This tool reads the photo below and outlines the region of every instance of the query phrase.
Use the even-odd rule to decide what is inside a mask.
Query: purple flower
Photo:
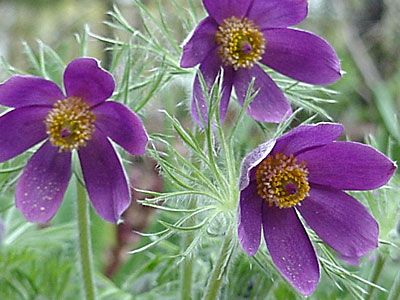
[[[282,118],[291,114],[291,108],[285,96],[275,83],[262,69],[257,63],[258,61],[276,71],[299,81],[319,85],[325,85],[333,83],[341,77],[339,60],[334,50],[326,41],[311,33],[294,29],[286,28],[302,21],[307,16],[307,0],[301,0],[202,0],[209,15],[199,23],[189,41],[185,44],[180,65],[185,68],[192,67],[200,63],[200,69],[207,85],[211,87],[222,66],[224,72],[223,93],[220,105],[221,121],[225,118],[233,85],[239,102],[243,106],[250,81],[255,78],[254,90],[259,90],[258,94],[248,107],[246,112],[255,120],[263,122],[280,122]],[[198,76],[196,76],[193,88],[192,113],[195,120],[200,123],[198,109],[202,113],[203,120],[207,120],[207,102],[204,96]]]
[[[238,229],[240,243],[247,254],[254,255],[259,248],[261,236],[261,227],[272,260],[282,275],[300,292],[305,295],[311,294],[315,289],[320,277],[318,261],[313,247],[297,214],[302,216],[309,227],[328,245],[344,257],[356,259],[377,247],[379,230],[377,222],[357,200],[347,194],[342,190],[368,190],[380,187],[388,181],[396,170],[395,164],[385,156],[371,147],[360,143],[335,141],[343,131],[342,124],[322,123],[316,125],[308,125],[300,126],[276,140],[271,140],[261,145],[246,156],[243,162],[240,183],[240,195]]]
[[[118,102],[106,101],[113,93],[115,85],[112,75],[100,68],[97,61],[91,58],[78,58],[69,63],[64,73],[64,82],[66,97],[55,83],[38,77],[14,75],[0,86],[0,104],[15,108],[0,117],[0,163],[22,153],[34,145],[44,140],[43,144],[30,159],[17,183],[16,192],[16,206],[29,222],[45,222],[52,218],[60,206],[71,175],[71,151],[76,149],[80,159],[84,179],[91,202],[99,216],[110,222],[116,222],[130,203],[130,194],[126,177],[117,154],[107,137],[112,139],[128,152],[134,155],[144,154],[148,138],[140,118],[127,107]]]

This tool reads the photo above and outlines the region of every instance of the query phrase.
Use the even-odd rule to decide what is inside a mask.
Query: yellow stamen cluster
[[[280,208],[288,208],[298,204],[309,195],[308,193],[310,189],[307,176],[308,172],[305,162],[297,163],[297,159],[293,155],[287,156],[279,152],[278,154],[269,156],[263,161],[260,164],[256,172],[257,191],[260,197],[268,201],[270,206],[274,205]]]
[[[77,150],[81,147],[86,145],[91,138],[95,129],[94,123],[96,118],[92,111],[90,111],[90,106],[84,102],[81,98],[75,97],[70,97],[66,99],[57,101],[53,106],[53,109],[48,114],[45,120],[46,128],[49,139],[53,146],[59,147],[59,152]]]
[[[261,59],[265,51],[265,47],[266,41],[263,34],[258,27],[252,21],[245,18],[238,18],[234,16],[224,20],[216,34],[216,38],[217,42],[220,46],[218,52],[224,64],[232,66],[236,70],[240,68],[250,68]]]

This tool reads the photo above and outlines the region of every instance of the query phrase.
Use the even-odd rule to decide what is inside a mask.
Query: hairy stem
[[[379,253],[378,252],[376,258],[371,275],[369,279],[370,282],[377,284],[383,269],[385,262],[385,258]],[[368,294],[365,296],[365,300],[374,299],[372,296],[373,296],[374,290],[375,289],[373,286],[369,286],[368,290]]]
[[[184,261],[182,262],[181,273],[181,300],[192,300],[192,284],[193,270],[194,262],[193,257],[189,255],[189,256],[185,257]],[[185,234],[183,241],[182,248],[184,252],[188,246],[191,244],[195,236],[195,232],[190,231]],[[188,206],[189,209],[193,209],[196,208],[195,200],[191,199]],[[189,226],[196,225],[192,217],[187,221]]]
[[[96,295],[94,283],[93,264],[92,258],[91,243],[91,238],[89,224],[89,215],[88,202],[86,198],[86,192],[84,187],[77,181],[77,212],[78,222],[79,242],[80,260],[81,264],[84,287],[86,298],[88,300],[96,300]]]
[[[392,287],[390,290],[390,293],[388,298],[386,299],[389,300],[396,300],[400,299],[400,272],[399,272],[396,277]]]
[[[191,300],[192,298],[192,284],[193,270],[194,260],[193,262],[193,257],[189,256],[187,256],[182,263],[181,272],[181,300]],[[190,245],[194,238],[194,232],[189,232],[185,235],[183,243],[185,248]]]
[[[204,294],[202,300],[213,300],[218,299],[218,295],[219,295],[226,272],[227,266],[232,254],[234,248],[232,244],[232,231],[228,231],[226,235],[220,252],[210,277]]]

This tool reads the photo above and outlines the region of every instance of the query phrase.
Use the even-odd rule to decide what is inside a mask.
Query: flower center
[[[91,139],[95,129],[94,122],[96,118],[92,111],[89,110],[90,106],[84,102],[81,98],[75,97],[70,97],[66,99],[57,101],[53,106],[53,109],[48,114],[45,119],[46,131],[53,146],[59,147],[59,151],[68,151],[77,150],[81,147],[86,145],[87,141]]]
[[[288,208],[296,205],[310,194],[308,194],[310,188],[307,177],[308,173],[305,162],[297,163],[297,159],[293,155],[287,156],[279,152],[278,154],[269,156],[261,162],[256,172],[257,191],[259,196],[268,201],[270,206],[274,205],[280,208]]]
[[[242,67],[245,68],[250,68],[261,59],[262,54],[264,54],[266,41],[263,34],[258,27],[252,21],[245,18],[240,19],[234,16],[224,20],[222,24],[220,25],[216,34],[216,39],[219,46],[218,52],[224,64],[232,66],[236,70]]]

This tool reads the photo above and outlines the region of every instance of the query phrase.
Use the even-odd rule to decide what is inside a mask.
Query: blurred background
[[[333,120],[344,124],[346,129],[345,133],[351,140],[363,142],[367,136],[372,135],[377,147],[382,151],[389,154],[396,160],[400,160],[400,127],[397,119],[400,106],[400,0],[309,0],[309,16],[298,27],[315,33],[325,38],[336,50],[341,60],[344,73],[343,78],[330,87],[339,93],[333,97],[338,102],[334,104],[321,104]],[[85,0],[0,0],[0,54],[3,66],[0,70],[0,81],[6,80],[10,75],[3,63],[6,61],[15,68],[28,72],[33,69],[29,62],[28,55],[37,55],[41,42],[51,47],[60,57],[66,63],[79,55],[79,45],[74,34],[82,34],[84,26],[88,24],[92,32],[107,38],[126,40],[127,34],[104,24],[104,21],[113,21],[107,13],[113,10],[113,5],[117,5],[122,14],[132,27],[141,30],[145,30],[135,2],[129,0],[111,1]],[[126,251],[131,249],[140,242],[138,235],[132,234],[132,230],[142,231],[153,223],[153,210],[134,203],[125,216],[126,222],[117,229],[101,222],[94,217],[94,225],[103,229],[94,234],[97,267],[107,276],[114,279],[117,285],[125,279],[130,270],[142,257],[128,259]],[[155,96],[146,112],[145,124],[150,133],[162,132],[164,124],[156,110],[165,107],[173,114],[178,114],[181,122],[190,126],[191,120],[187,109],[189,98],[188,89],[174,84],[165,94]],[[161,191],[165,185],[155,169],[156,162],[146,158],[134,162],[135,168],[130,169],[130,177],[136,187],[157,191]],[[179,44],[183,42],[189,32],[176,16],[176,10],[172,6],[170,0],[161,0],[164,15]],[[88,55],[102,60],[102,65],[107,69],[111,67],[112,60],[106,44],[90,37],[88,45]],[[142,4],[157,17],[157,0],[142,0]],[[205,15],[201,1],[191,1],[200,18]],[[186,0],[176,0],[184,10],[188,9]],[[387,276],[393,279],[394,269],[389,269]],[[140,198],[144,196],[134,192],[134,198]],[[58,216],[58,220],[69,218],[65,215]],[[327,118],[319,117],[315,120],[327,121]],[[399,259],[393,261],[400,267]],[[182,103],[186,108],[178,108]],[[166,246],[173,247],[173,243]]]

